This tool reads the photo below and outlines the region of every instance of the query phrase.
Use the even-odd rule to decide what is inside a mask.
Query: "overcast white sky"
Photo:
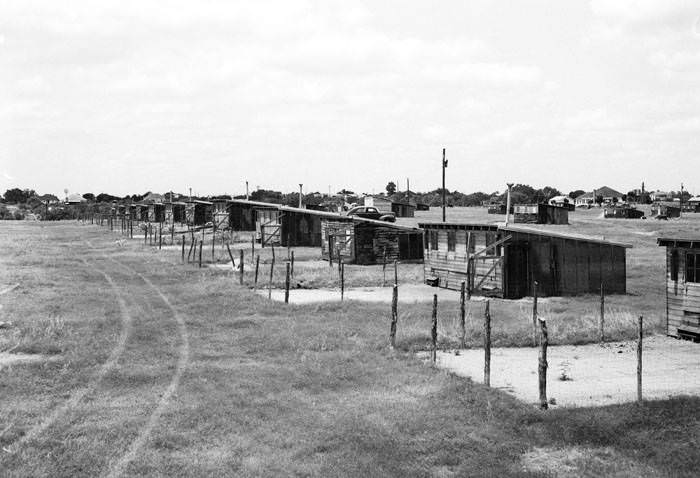
[[[126,194],[193,188],[198,194],[243,193],[246,179],[254,186],[293,192],[303,182],[305,191],[336,191],[344,187],[360,192],[380,192],[391,179],[403,190],[409,177],[412,190],[425,191],[439,187],[441,150],[446,147],[449,161],[447,187],[465,192],[502,190],[507,181],[572,190],[608,185],[625,192],[645,181],[649,189],[679,189],[681,180],[693,192],[700,193],[700,3],[696,1],[645,0],[515,1],[232,1],[56,1],[0,0],[0,189],[19,187],[61,195],[66,187],[70,192]]]

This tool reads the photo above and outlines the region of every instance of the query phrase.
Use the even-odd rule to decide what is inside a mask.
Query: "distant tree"
[[[336,194],[343,195],[354,195],[356,194],[352,191],[344,189],[343,189]]]
[[[392,181],[390,181],[387,185],[385,189],[386,189],[388,195],[393,195],[396,191],[396,184]]]
[[[101,193],[96,196],[96,202],[109,202],[121,200],[121,198],[116,196],[111,195],[106,193]]]
[[[553,187],[549,186],[545,186],[545,187],[538,191],[542,196],[542,197],[541,201],[546,202],[550,199],[557,196],[561,196],[562,194],[559,190]]]
[[[28,199],[36,194],[34,190],[26,189],[22,190],[18,188],[12,188],[14,189],[9,189],[5,192],[4,197],[5,202],[10,203],[18,204],[25,203]]]
[[[640,196],[633,190],[629,190],[626,195],[623,195],[623,199],[624,201],[633,202],[639,202]]]
[[[86,193],[82,195],[83,198],[90,202],[94,202],[95,200],[95,195],[92,193]]]
[[[576,190],[569,192],[568,197],[572,199],[576,199],[578,197],[583,194],[585,194],[585,191],[578,189],[580,190]]]

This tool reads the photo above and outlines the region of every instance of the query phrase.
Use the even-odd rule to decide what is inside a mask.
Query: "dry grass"
[[[387,348],[388,310],[386,304],[345,303],[293,306],[270,302],[239,286],[230,273],[179,264],[179,253],[144,247],[141,240],[117,245],[116,236],[101,229],[66,224],[44,225],[14,224],[0,230],[0,246],[9,253],[1,258],[0,284],[20,283],[22,287],[0,298],[2,321],[11,320],[28,337],[48,337],[61,351],[61,360],[17,366],[1,371],[0,449],[0,468],[4,476],[94,476],[108,473],[143,429],[171,379],[181,349],[176,320],[157,294],[112,258],[145,275],[168,298],[185,320],[191,353],[179,387],[126,471],[125,476],[546,476],[546,470],[528,469],[525,453],[533,450],[604,449],[606,453],[577,454],[573,466],[592,477],[598,469],[625,477],[639,468],[668,476],[697,476],[700,472],[696,445],[700,400],[688,398],[626,406],[539,412],[504,394],[434,369],[416,359],[413,353]],[[517,326],[528,341],[528,305],[524,302],[493,301],[494,339],[514,343],[520,335],[510,329]],[[135,323],[116,366],[98,382],[95,373],[115,346],[121,330],[120,310],[109,284],[80,260],[111,273]],[[401,349],[409,349],[428,336],[429,309],[417,307],[400,311],[399,338]],[[578,310],[583,325],[595,315],[594,297],[544,303],[542,312],[565,319],[566,310]],[[35,426],[85,388],[91,390],[33,439],[21,442]],[[441,304],[441,338],[446,344],[454,338],[457,303]],[[479,341],[481,311],[474,302],[470,322],[471,340]],[[620,327],[624,329],[626,304],[610,301],[611,311],[620,308]]]

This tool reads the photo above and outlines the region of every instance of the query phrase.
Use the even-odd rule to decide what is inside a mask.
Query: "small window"
[[[454,252],[456,249],[456,231],[452,230],[447,232],[447,238],[448,252]]]
[[[438,231],[429,231],[429,236],[430,250],[438,250]]]
[[[672,281],[677,282],[678,280],[679,258],[678,250],[674,249],[671,253],[670,260],[670,273]]]
[[[698,257],[700,254],[692,253],[687,253],[686,258],[686,282],[694,282],[692,283],[700,282],[700,261]]]

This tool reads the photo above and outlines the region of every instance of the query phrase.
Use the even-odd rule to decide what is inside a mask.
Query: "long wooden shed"
[[[543,296],[571,296],[589,293],[598,293],[602,284],[605,293],[626,293],[626,250],[629,245],[582,236],[541,230],[517,225],[438,223],[422,223],[418,225],[425,230],[424,270],[427,283],[451,289],[459,289],[463,280],[474,294],[514,299],[531,295],[536,280],[538,284],[538,293]]]
[[[681,213],[680,203],[657,202],[652,204],[651,209],[651,216],[655,217],[662,216],[668,218],[676,218],[680,217]]]
[[[644,217],[644,212],[633,207],[612,205],[604,207],[604,218],[611,218],[634,219],[638,219]]]
[[[384,263],[385,257],[387,262],[398,261],[421,261],[423,257],[423,234],[421,230],[416,228],[398,225],[394,223],[365,219],[340,216],[330,217],[323,217],[321,221],[322,243],[322,257],[327,260],[331,259],[335,261],[340,257],[343,262],[367,265]]]
[[[197,200],[186,201],[185,211],[187,224],[191,226],[201,226],[213,221],[213,203],[208,201]]]
[[[568,225],[568,215],[569,209],[564,207],[539,203],[541,204],[518,205],[514,206],[514,223],[519,223],[563,225]]]
[[[692,238],[668,237],[658,239],[658,245],[666,247],[666,333],[677,338],[689,338],[697,341],[700,340],[700,237]]]

